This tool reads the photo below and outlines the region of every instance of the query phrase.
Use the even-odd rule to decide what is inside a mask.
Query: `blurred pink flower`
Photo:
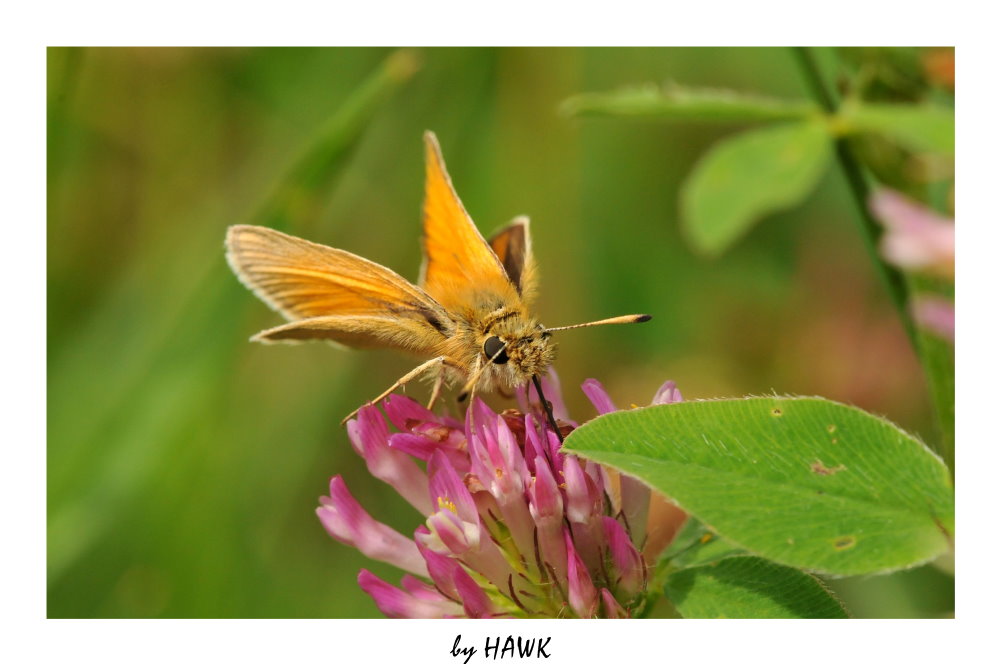
[[[953,302],[948,298],[936,295],[921,294],[914,297],[911,306],[914,318],[920,326],[942,338],[953,343],[955,342],[955,310]]]
[[[882,237],[881,250],[885,259],[906,271],[920,272],[954,281],[955,267],[955,220],[946,218],[892,190],[880,188],[869,200],[872,213],[881,220],[888,232]],[[955,339],[955,312],[953,298],[921,292],[913,295],[910,305],[911,312],[918,326],[953,343]]]
[[[537,401],[518,391],[520,409],[496,413],[477,398],[469,407],[464,422],[434,414],[407,397],[391,395],[381,405],[396,432],[392,432],[376,406],[366,406],[348,425],[348,436],[373,475],[393,486],[424,518],[411,539],[372,518],[350,494],[342,477],[335,476],[316,513],[333,538],[405,571],[399,588],[362,569],[357,580],[384,614],[391,617],[631,617],[644,610],[650,568],[687,516],[682,511],[637,481],[593,462],[561,454],[559,437],[550,429]],[[568,418],[554,373],[542,381],[564,435],[577,426]],[[617,409],[597,380],[585,381],[583,390],[601,414]],[[666,382],[653,399],[654,404],[681,401],[674,382]]]
[[[887,230],[881,241],[881,252],[886,260],[904,270],[922,272],[954,280],[955,246],[955,220],[941,216],[934,211],[890,189],[879,189],[870,198],[869,205],[873,215],[880,220]]]

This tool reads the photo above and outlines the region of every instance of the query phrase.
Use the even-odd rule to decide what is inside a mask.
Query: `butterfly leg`
[[[478,382],[480,376],[486,366],[480,362],[480,358],[477,358],[476,363],[471,372],[471,377],[457,398],[458,402],[462,403],[474,396],[475,391],[475,387]]]
[[[427,410],[432,410],[439,397],[443,386],[445,375],[443,364],[439,370],[433,386],[431,395],[427,405]]]
[[[418,366],[400,378],[390,387],[374,399],[368,402],[370,404],[379,402],[400,387],[406,384],[418,376],[431,369],[442,365],[447,358],[444,356],[439,356],[428,361]],[[341,423],[343,425],[360,411],[361,407],[359,407],[346,416]]]

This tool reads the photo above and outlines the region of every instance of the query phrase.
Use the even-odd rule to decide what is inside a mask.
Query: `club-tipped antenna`
[[[594,326],[613,324],[628,324],[645,322],[651,319],[651,315],[645,314],[632,314],[584,323],[566,326],[550,328],[546,328],[544,332],[552,332]]]

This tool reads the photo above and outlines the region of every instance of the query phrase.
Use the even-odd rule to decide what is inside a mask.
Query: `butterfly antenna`
[[[652,316],[647,314],[635,314],[629,315],[619,316],[602,320],[572,325],[545,329],[545,332],[552,332],[594,326],[613,324],[624,324],[641,323],[651,320]]]
[[[564,440],[551,408],[551,405],[545,397],[542,389],[541,382],[537,374],[532,376],[532,380],[544,410],[551,426],[560,442],[561,444]]]

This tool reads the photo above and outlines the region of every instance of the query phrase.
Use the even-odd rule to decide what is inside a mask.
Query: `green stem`
[[[846,137],[837,137],[834,142],[837,159],[846,179],[856,207],[858,221],[866,249],[899,314],[904,328],[914,349],[919,352],[915,326],[908,307],[909,289],[904,276],[899,270],[883,261],[878,250],[879,241],[883,233],[883,229],[870,213],[867,203],[870,197],[870,190],[860,165],[851,153]],[[793,54],[814,97],[831,116],[837,113],[837,102],[826,86],[810,50],[805,47],[792,47]]]
[[[924,369],[940,435],[935,447],[954,474],[954,359],[944,351],[949,350],[944,343],[923,333],[918,334],[908,305],[911,289],[905,276],[897,269],[883,261],[877,249],[883,231],[867,207],[870,191],[860,165],[851,153],[845,137],[835,140],[837,159],[845,175],[858,212],[857,216],[868,252],[899,313],[905,330]],[[811,51],[803,47],[794,47],[792,51],[815,98],[830,115],[837,114],[837,102],[826,86]]]

